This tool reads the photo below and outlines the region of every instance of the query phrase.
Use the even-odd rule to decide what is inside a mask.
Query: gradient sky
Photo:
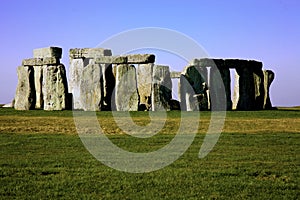
[[[158,27],[172,29],[187,35],[202,45],[211,57],[232,58],[253,59],[263,61],[265,69],[272,69],[275,73],[275,79],[271,87],[271,99],[274,106],[289,106],[300,105],[300,13],[300,0],[236,0],[218,1],[214,0],[172,1],[155,0],[149,1],[137,1],[95,0],[91,1],[61,0],[44,1],[40,0],[2,0],[0,10],[1,25],[0,50],[0,103],[8,103],[13,99],[17,83],[17,76],[16,69],[25,58],[32,58],[32,49],[50,46],[58,46],[63,48],[63,62],[68,69],[68,52],[70,48],[94,47],[111,36],[127,30],[144,27]],[[182,70],[184,66],[177,66],[176,70]],[[175,62],[169,61],[171,65]]]

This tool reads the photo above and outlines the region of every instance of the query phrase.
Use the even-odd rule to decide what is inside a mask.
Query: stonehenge
[[[62,49],[58,47],[49,47],[33,50],[33,58],[24,59],[21,66],[17,68],[18,82],[16,91],[14,108],[18,110],[45,109],[49,111],[71,109],[89,111],[164,111],[177,110],[188,111],[209,110],[213,111],[224,110],[255,110],[272,109],[269,91],[275,75],[271,70],[264,70],[262,62],[253,60],[231,59],[197,58],[191,60],[182,72],[171,71],[169,66],[155,64],[155,54],[147,54],[112,55],[111,49],[97,48],[75,48],[69,50],[69,73],[68,80],[65,67],[60,61],[62,54]],[[178,100],[172,99],[172,79],[178,79]],[[231,91],[232,83],[230,72],[231,69],[235,70],[235,76],[234,91]]]

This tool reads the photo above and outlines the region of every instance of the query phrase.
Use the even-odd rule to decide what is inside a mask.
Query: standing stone
[[[58,47],[47,47],[45,48],[34,49],[33,51],[33,54],[34,58],[41,58],[54,57],[60,59],[62,55],[62,48]]]
[[[112,64],[100,64],[102,72],[101,71],[102,75],[100,80],[103,87],[102,88],[102,93],[103,99],[102,106],[102,110],[112,110],[110,109],[116,105],[112,105],[113,102],[111,101],[114,88],[115,88],[115,76],[113,73]]]
[[[116,77],[115,98],[115,102],[116,110],[119,111],[138,111],[139,99],[138,91],[137,90],[137,86],[136,71],[134,65],[122,64],[121,65],[117,65],[116,72]]]
[[[271,109],[273,108],[272,105],[270,98],[269,91],[270,93],[270,86],[273,81],[275,77],[275,75],[273,71],[269,70],[265,70],[263,71],[264,79],[264,103],[263,108],[266,109]]]
[[[102,73],[101,66],[98,64],[89,64],[83,69],[81,78],[80,89],[80,98],[82,105],[83,110],[88,111],[101,111],[102,109],[102,103],[103,101],[101,92],[102,90],[102,85],[100,80],[101,78]]]
[[[239,76],[237,72],[235,70],[235,76],[234,91],[232,103],[233,105],[232,104],[232,109],[235,110],[237,109],[237,106],[239,98]]]
[[[172,97],[172,82],[171,80],[169,66],[158,65],[154,65],[153,67],[152,84],[152,96],[151,94],[152,101],[151,99],[152,105],[152,111],[162,111],[166,110],[169,111],[170,109],[170,105],[169,103]]]
[[[206,85],[207,77],[207,68],[205,67],[197,66],[199,67],[193,66],[187,66],[184,70],[179,82],[180,82],[180,86],[179,93],[182,109],[182,110],[191,111],[204,110],[208,110],[207,83]]]
[[[225,64],[224,60],[220,59],[213,59],[215,65],[211,65],[210,74],[210,91],[211,109],[216,110],[231,110],[232,108],[231,93],[231,83],[230,72],[229,68],[225,66]]]
[[[68,92],[66,74],[64,65],[60,64],[62,65],[52,66],[43,66],[43,83],[42,90],[44,102],[44,110],[61,110],[66,109]]]
[[[139,91],[140,101],[140,110],[151,110],[151,102],[152,84],[152,78],[153,68],[154,64],[140,64],[138,67],[137,77],[138,93]]]
[[[262,70],[260,69],[256,70],[254,70],[253,76],[254,80],[254,84],[255,98],[255,110],[262,110],[264,106],[264,99],[265,95],[264,86],[264,75]]]
[[[44,108],[43,107],[43,95],[42,90],[43,74],[43,67],[41,66],[33,66],[34,70],[34,80],[36,95],[35,93],[36,99],[35,108],[38,109]]]
[[[34,71],[32,66],[28,66],[24,67],[25,66],[21,66],[17,68],[18,79],[18,83],[16,91],[14,108],[17,110],[27,110],[34,109],[35,105],[35,97],[34,78]]]

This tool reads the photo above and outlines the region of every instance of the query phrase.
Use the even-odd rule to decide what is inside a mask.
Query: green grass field
[[[85,148],[77,134],[71,111],[54,112],[38,111],[17,111],[6,108],[0,108],[0,199],[300,199],[300,109],[284,109],[269,111],[237,112],[227,112],[225,126],[218,142],[212,151],[203,160],[197,157],[210,120],[210,112],[201,112],[200,127],[197,135],[193,143],[184,155],[172,164],[160,170],[148,173],[136,174],[121,172],[110,168],[97,161]],[[164,129],[156,136],[146,139],[137,139],[124,134],[113,121],[111,112],[98,112],[97,116],[108,136],[112,142],[125,149],[135,152],[146,152],[156,150],[167,144],[174,136],[173,132],[180,120],[180,112],[170,112]],[[137,124],[145,124],[149,122],[148,112],[134,112],[130,114]]]

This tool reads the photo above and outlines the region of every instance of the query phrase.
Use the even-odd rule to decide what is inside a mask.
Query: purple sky
[[[1,2],[0,11],[1,25],[0,50],[1,68],[0,81],[0,103],[8,103],[13,99],[17,83],[16,69],[25,58],[32,58],[32,49],[50,46],[59,46],[63,48],[63,57],[62,61],[68,69],[68,52],[69,48],[94,47],[111,36],[123,31],[143,27],[159,27],[173,29],[189,36],[202,45],[211,57],[254,59],[262,61],[265,69],[271,69],[275,72],[276,76],[271,88],[271,100],[275,106],[289,106],[300,105],[299,79],[300,71],[300,0],[288,0],[284,1],[274,0],[217,1],[209,0],[179,1],[163,1],[159,0],[145,1],[121,1],[109,0],[105,1],[99,0],[90,1],[60,0],[43,1],[39,0],[6,0]],[[175,70],[182,70],[184,66],[179,66],[171,60],[167,61],[160,57]]]

